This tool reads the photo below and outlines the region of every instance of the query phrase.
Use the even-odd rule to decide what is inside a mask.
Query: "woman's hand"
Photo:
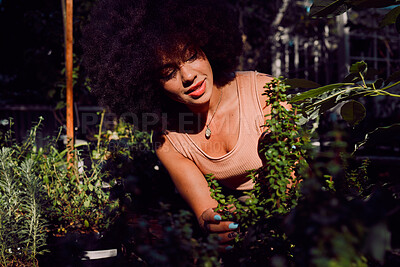
[[[222,221],[222,217],[211,208],[204,211],[198,220],[201,227],[208,233],[215,233],[219,236],[222,249],[228,250],[232,247],[225,243],[227,243],[233,240],[237,236],[239,228],[237,223],[230,221]]]

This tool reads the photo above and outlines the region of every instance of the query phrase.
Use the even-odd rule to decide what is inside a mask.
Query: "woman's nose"
[[[188,87],[189,86],[195,81],[196,75],[194,71],[190,67],[185,64],[183,65],[182,65],[180,70],[182,83],[184,87]]]

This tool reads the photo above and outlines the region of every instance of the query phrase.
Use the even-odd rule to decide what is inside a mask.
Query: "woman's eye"
[[[161,79],[165,80],[169,80],[175,77],[176,73],[176,69],[173,68],[169,68],[164,70],[161,72]]]
[[[193,54],[191,54],[187,60],[189,62],[195,61],[197,58],[197,56],[198,54],[196,50]]]

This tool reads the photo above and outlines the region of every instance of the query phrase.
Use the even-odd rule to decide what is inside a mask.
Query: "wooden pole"
[[[66,7],[65,30],[65,50],[66,86],[66,110],[67,144],[68,152],[67,159],[70,164],[70,166],[73,165],[73,161],[74,139],[75,139],[74,132],[74,121],[73,117],[74,113],[73,106],[73,58],[73,0],[66,0]]]

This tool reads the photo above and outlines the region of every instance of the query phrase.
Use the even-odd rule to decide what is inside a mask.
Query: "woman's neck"
[[[212,94],[209,101],[203,105],[199,106],[187,106],[189,110],[193,112],[196,115],[205,120],[215,112],[219,105],[222,100],[222,88],[219,88],[215,86],[214,85]]]

